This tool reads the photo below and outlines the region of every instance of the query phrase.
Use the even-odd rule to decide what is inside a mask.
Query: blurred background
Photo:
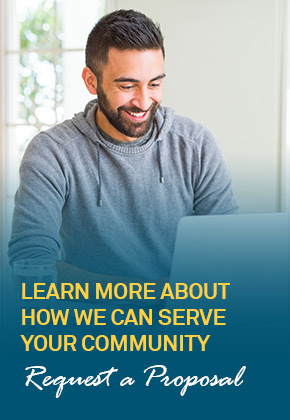
[[[1,21],[0,26],[0,75],[1,79],[0,120],[1,173],[2,247],[3,262],[6,266],[6,249],[10,231],[14,195],[19,181],[18,170],[23,153],[28,143],[37,132],[73,116],[84,108],[86,103],[93,98],[86,90],[81,77],[81,72],[84,65],[84,50],[87,36],[96,21],[107,12],[121,8],[131,8],[144,12],[160,25],[165,38],[166,56],[165,70],[167,75],[164,87],[164,105],[174,108],[176,112],[203,123],[213,131],[224,153],[232,174],[235,193],[243,213],[288,211],[290,99],[290,33],[288,29],[290,12],[289,0],[181,0],[177,1],[155,0],[26,0],[0,0]]]

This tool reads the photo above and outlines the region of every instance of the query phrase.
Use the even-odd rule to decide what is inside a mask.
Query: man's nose
[[[147,89],[139,88],[135,93],[134,97],[131,102],[133,103],[131,104],[144,111],[146,111],[150,107],[152,103],[152,99],[150,97],[150,91],[149,93]]]

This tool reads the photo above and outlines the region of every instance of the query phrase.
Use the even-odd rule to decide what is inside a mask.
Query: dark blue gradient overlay
[[[215,419],[261,419],[286,418],[289,413],[289,244],[288,215],[278,214],[276,218],[271,215],[246,215],[223,217],[203,216],[183,219],[179,227],[170,284],[174,292],[177,283],[191,283],[207,284],[208,290],[213,290],[213,283],[229,283],[225,300],[219,292],[215,299],[196,299],[168,300],[155,309],[154,326],[97,326],[77,327],[72,323],[66,326],[32,327],[26,330],[22,326],[10,285],[11,278],[9,273],[3,273],[1,372],[2,403],[1,410],[5,418],[40,419],[85,418],[132,419],[139,418],[158,419],[162,418]],[[19,335],[28,332],[32,334],[75,334],[80,340],[83,335],[115,334],[120,337],[124,334],[171,335],[211,335],[203,353],[197,343],[191,351],[126,352],[122,351],[83,351],[78,345],[78,351],[40,352],[35,351],[25,352],[24,345]],[[111,377],[109,387],[103,384],[97,387],[73,386],[66,385],[59,399],[55,398],[56,386],[45,387],[42,392],[32,385],[26,387],[26,366],[46,366],[48,376],[82,377],[93,376],[114,366],[119,371]],[[184,396],[180,396],[181,386],[166,386],[157,378],[151,381],[150,386],[145,385],[148,375],[142,372],[151,365],[165,365],[170,379],[180,376],[234,377],[242,367],[247,366],[240,386],[204,386],[196,385],[188,388]],[[158,322],[158,312],[162,307],[172,311],[176,309],[225,309],[225,325],[201,325],[161,326]],[[134,385],[120,387],[120,380],[127,376],[135,378]],[[94,304],[87,302],[88,308],[96,308]],[[126,310],[126,305],[115,305]]]

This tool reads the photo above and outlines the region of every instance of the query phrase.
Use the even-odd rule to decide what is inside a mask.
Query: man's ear
[[[85,83],[86,87],[91,94],[97,94],[97,79],[95,75],[88,66],[83,69],[82,76],[82,77]]]

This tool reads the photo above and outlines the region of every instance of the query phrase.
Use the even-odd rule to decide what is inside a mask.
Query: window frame
[[[7,246],[10,234],[10,226],[7,226],[8,214],[7,204],[13,197],[8,197],[7,184],[8,169],[7,166],[7,146],[5,142],[5,134],[8,127],[12,127],[27,126],[27,123],[8,122],[5,113],[5,100],[7,93],[5,81],[8,76],[6,70],[7,56],[13,54],[20,54],[29,50],[17,50],[7,49],[5,39],[6,33],[5,10],[5,2],[10,0],[0,0],[0,169],[1,173],[0,194],[0,227],[1,231],[0,252],[0,263],[3,270],[11,269],[9,267],[7,252]],[[54,50],[31,50],[28,51],[40,53],[45,52],[52,52],[54,61],[56,60],[59,53],[66,52],[83,52],[85,46],[82,48],[57,48],[55,44]],[[117,8],[117,0],[106,0],[106,13],[109,13]],[[36,124],[29,124],[38,128],[41,128]]]

